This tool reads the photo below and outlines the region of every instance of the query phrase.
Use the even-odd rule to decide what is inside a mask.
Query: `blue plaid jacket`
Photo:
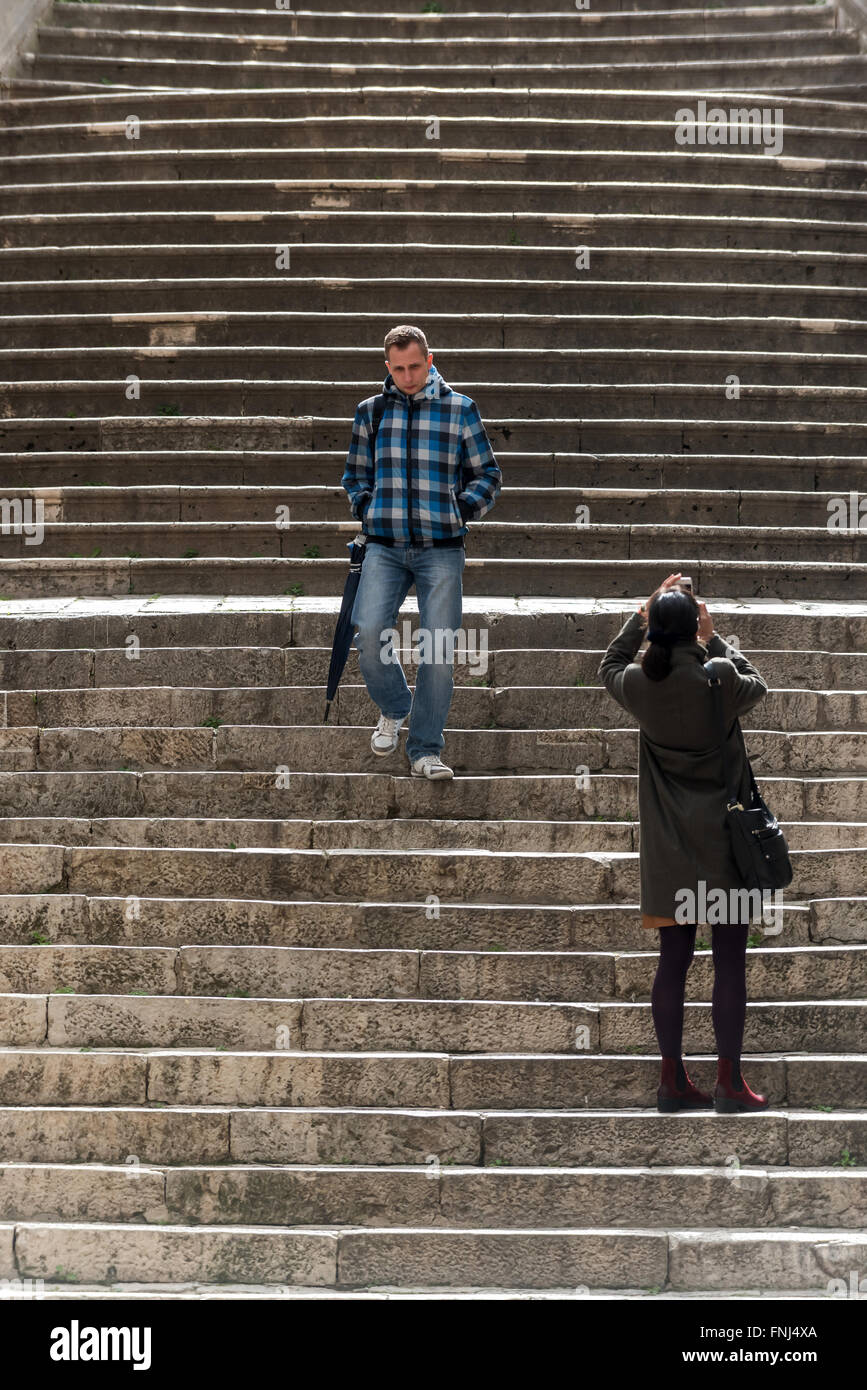
[[[361,522],[367,535],[406,544],[419,544],[466,535],[467,521],[481,518],[494,504],[501,487],[501,473],[476,405],[469,397],[452,391],[434,365],[430,367],[426,384],[411,399],[398,389],[389,372],[382,388],[387,400],[375,440],[375,460],[371,448],[374,396],[361,402],[356,410],[342,484],[349,497],[353,517]]]

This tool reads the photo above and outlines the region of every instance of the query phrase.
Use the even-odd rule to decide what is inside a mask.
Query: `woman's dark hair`
[[[660,681],[666,678],[671,671],[671,649],[677,642],[687,642],[695,639],[700,617],[699,605],[692,595],[680,589],[672,588],[657,596],[651,603],[648,610],[648,627],[647,636],[650,644],[642,657],[641,665],[645,675],[651,680]]]

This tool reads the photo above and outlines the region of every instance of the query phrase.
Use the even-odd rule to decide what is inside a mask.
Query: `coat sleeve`
[[[715,633],[707,643],[708,658],[722,659],[722,678],[728,697],[731,719],[737,717],[753,708],[768,692],[768,685],[755,668],[736,648],[728,644]],[[730,673],[727,679],[726,670],[728,665]]]
[[[626,621],[617,635],[609,646],[598,668],[598,673],[610,695],[622,706],[631,713],[631,708],[624,697],[623,687],[626,669],[634,659],[646,633],[646,621],[636,610]]]
[[[353,423],[351,440],[342,479],[342,484],[349,498],[352,515],[356,520],[363,520],[364,512],[373,492],[375,469],[369,423],[362,403],[357,407]]]
[[[461,468],[461,491],[455,496],[463,521],[477,520],[492,508],[501,489],[502,475],[475,402],[469,401],[464,411],[459,455]]]

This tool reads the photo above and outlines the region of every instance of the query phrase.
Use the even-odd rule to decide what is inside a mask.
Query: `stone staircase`
[[[42,1280],[48,1297],[233,1288],[288,1297],[376,1297],[384,1290],[537,1295],[829,1297],[865,1272],[867,1077],[867,521],[857,510],[867,483],[867,57],[830,4],[651,9],[595,0],[588,11],[532,0],[506,15],[490,0],[375,17],[328,0],[314,13],[187,4],[58,4],[0,100],[0,444],[5,488],[0,546],[0,838],[0,1279]],[[745,1072],[773,1107],[761,1116],[658,1115],[650,990],[656,956],[638,923],[636,731],[597,683],[599,658],[625,615],[674,567],[692,575],[722,634],[741,643],[773,689],[745,723],[755,766],[790,839],[796,871],[779,930],[750,938]],[[505,476],[498,508],[468,535],[464,626],[487,643],[487,661],[458,666],[446,750],[456,781],[421,785],[368,749],[375,714],[352,656],[329,725],[321,724],[330,644],[354,531],[340,482],[353,406],[381,382],[383,333],[401,320],[422,324],[446,381],[477,399]],[[783,152],[675,144],[675,112],[700,103],[783,108]],[[714,1079],[710,953],[701,937],[688,985],[685,1049],[700,1084]]]

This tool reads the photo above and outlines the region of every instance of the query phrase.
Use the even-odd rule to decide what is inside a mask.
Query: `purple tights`
[[[738,1075],[746,1012],[745,954],[749,925],[727,925],[711,926],[714,975],[712,998],[712,1018],[718,1056],[732,1058]],[[660,954],[651,994],[652,1016],[662,1057],[681,1058],[684,1014],[684,996],[686,975],[694,953],[697,926],[673,924],[659,928]]]

